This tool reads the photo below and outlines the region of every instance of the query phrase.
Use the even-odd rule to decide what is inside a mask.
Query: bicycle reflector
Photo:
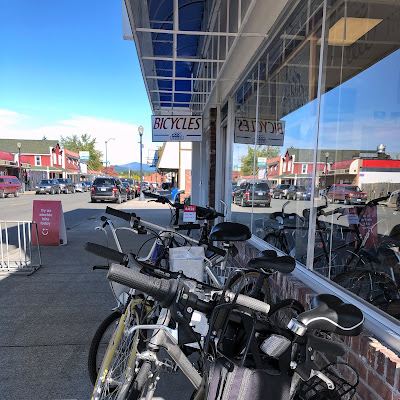
[[[290,346],[291,342],[289,339],[283,336],[273,334],[263,341],[263,342],[260,347],[261,350],[267,355],[275,358],[281,356],[287,349]]]

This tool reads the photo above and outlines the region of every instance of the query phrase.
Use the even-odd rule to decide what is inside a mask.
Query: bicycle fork
[[[166,362],[158,359],[157,354],[160,348],[164,348],[171,358],[190,381],[196,389],[200,388],[202,377],[194,367],[190,361],[182,351],[178,344],[178,330],[167,327],[171,319],[171,312],[167,309],[162,309],[159,316],[156,324],[140,325],[133,326],[129,330],[130,335],[139,330],[152,330],[155,332],[145,352],[138,354],[138,359],[149,362],[156,367],[153,372],[151,369],[148,376],[149,384],[145,400],[150,400],[153,398],[159,378],[162,367],[167,366],[169,369],[174,368]]]

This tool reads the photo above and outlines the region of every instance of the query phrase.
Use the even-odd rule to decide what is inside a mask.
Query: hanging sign
[[[183,141],[188,142],[202,142],[202,116],[156,116],[152,115],[152,142],[179,142]]]
[[[185,205],[184,208],[183,222],[195,222],[196,220],[196,206],[189,205]]]
[[[235,121],[234,140],[235,143],[250,144],[255,144],[256,136],[257,131],[257,144],[260,145],[279,146],[283,146],[284,141],[285,121],[265,120],[258,120],[256,125],[256,119],[250,118],[241,118],[237,117]]]
[[[64,216],[61,201],[51,201],[33,200],[33,214],[32,221],[36,222],[38,231],[39,243],[41,245],[55,246],[67,244],[67,237]],[[32,244],[37,245],[37,239],[35,226],[33,224],[32,229]]]

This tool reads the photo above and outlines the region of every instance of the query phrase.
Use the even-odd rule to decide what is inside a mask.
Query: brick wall
[[[358,337],[347,337],[332,335],[334,340],[343,343],[347,351],[344,357],[338,357],[337,362],[344,362],[349,364],[357,371],[360,380],[354,400],[400,400],[400,354],[392,350],[384,343],[367,330],[364,330]],[[311,300],[317,294],[299,280],[290,275],[278,273],[270,277],[269,281],[272,301],[287,298],[294,298],[300,301],[306,309],[310,308]],[[235,243],[239,251],[237,256],[229,261],[235,267],[243,267],[251,258],[259,256],[259,250],[245,242]],[[320,357],[317,362],[321,366],[334,361],[330,358]],[[350,374],[347,368],[339,367],[339,372],[345,377]],[[354,379],[353,375],[347,379]]]
[[[191,176],[191,169],[186,169],[185,172],[185,197],[187,197],[191,195],[191,185],[192,181]]]
[[[209,194],[208,205],[211,207],[215,207],[215,183],[216,161],[216,108],[210,108],[209,132],[209,190]]]

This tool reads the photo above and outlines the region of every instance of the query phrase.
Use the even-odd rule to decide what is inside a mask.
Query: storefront
[[[398,173],[400,116],[400,3],[395,0],[349,1],[345,0],[267,1],[175,2],[171,0],[156,9],[151,1],[145,12],[136,1],[128,2],[124,37],[135,39],[142,70],[154,115],[198,115],[202,117],[203,139],[192,144],[192,204],[220,206],[220,199],[230,205],[228,219],[248,225],[255,234],[242,250],[243,258],[233,261],[243,266],[250,255],[272,245],[262,239],[277,228],[269,214],[281,210],[287,199],[273,199],[270,207],[242,207],[232,204],[232,184],[242,177],[267,180],[271,187],[284,183],[307,186],[310,199],[290,201],[284,211],[302,216],[302,223],[288,231],[294,245],[288,250],[299,261],[293,278],[277,276],[277,296],[291,295],[309,303],[311,291],[333,293],[361,308],[366,316],[366,330],[360,338],[348,342],[347,360],[357,363],[364,393],[359,398],[386,398],[386,393],[399,395],[400,307],[398,287],[400,283],[398,248],[388,243],[398,243],[397,231],[400,219],[392,198],[372,207],[362,207],[366,194],[367,202],[400,189]],[[317,206],[325,206],[324,211],[340,210],[326,218],[319,212]],[[266,159],[265,169],[271,176],[259,174],[262,164],[258,159]],[[335,197],[330,188],[343,192],[343,198]]]

